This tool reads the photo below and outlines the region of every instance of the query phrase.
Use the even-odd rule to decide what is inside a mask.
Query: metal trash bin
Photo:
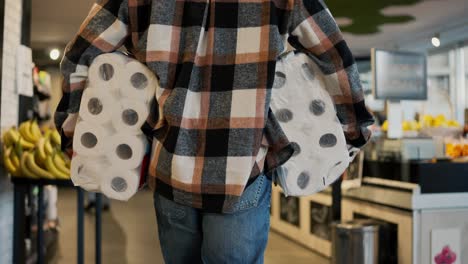
[[[379,255],[379,224],[371,220],[356,220],[352,221],[335,223],[332,226],[332,264],[377,264]]]

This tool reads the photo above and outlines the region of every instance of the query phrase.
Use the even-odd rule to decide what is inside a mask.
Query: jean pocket
[[[247,187],[242,195],[238,201],[233,205],[232,210],[234,213],[236,212],[248,210],[252,208],[256,208],[266,200],[269,200],[270,195],[271,191],[271,185],[270,181],[266,176],[262,174],[262,175],[258,176],[252,184]]]
[[[156,210],[170,222],[179,220],[183,219],[186,215],[186,211],[184,207],[180,205],[179,205],[172,201],[156,193],[154,195],[154,201]]]

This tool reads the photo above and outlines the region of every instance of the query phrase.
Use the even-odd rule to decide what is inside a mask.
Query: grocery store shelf
[[[60,180],[56,179],[52,180],[48,179],[35,179],[19,177],[12,177],[11,180],[13,184],[24,185],[53,185],[65,187],[74,187],[73,181],[69,180]]]

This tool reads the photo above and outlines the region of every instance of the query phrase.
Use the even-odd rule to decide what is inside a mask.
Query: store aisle
[[[148,190],[140,193],[128,203],[112,201],[111,211],[103,214],[103,263],[122,264],[145,264],[150,263],[158,264],[163,263],[162,256],[157,237],[157,232],[151,194]],[[61,225],[59,243],[59,251],[52,262],[53,264],[76,263],[76,195],[74,191],[62,188],[59,192],[59,202],[58,207]],[[274,233],[271,233],[268,248],[265,259],[265,264],[284,264],[288,263],[303,264],[328,264],[327,260],[296,244]],[[94,263],[94,215],[87,214],[85,218],[85,228],[86,254],[85,263]]]

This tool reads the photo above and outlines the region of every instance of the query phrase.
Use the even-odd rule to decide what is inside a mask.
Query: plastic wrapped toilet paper
[[[148,116],[149,112],[149,107],[145,103],[138,101],[130,99],[122,99],[118,104],[113,111],[112,120],[113,125],[117,131],[122,132],[129,134],[136,135],[141,135],[142,133],[141,128]]]
[[[89,67],[89,85],[83,93],[80,109],[80,117],[75,129],[73,147],[75,154],[73,158],[71,171],[74,184],[90,191],[101,192],[111,198],[126,201],[138,191],[140,180],[140,171],[143,165],[148,145],[147,138],[142,134],[141,127],[149,115],[149,103],[154,97],[158,82],[154,74],[143,64],[120,53],[111,53],[98,56]]]
[[[324,189],[342,175],[349,165],[350,157],[341,124],[337,117],[334,103],[330,95],[337,91],[327,91],[324,78],[326,78],[316,64],[306,55],[302,53],[290,53],[277,63],[276,76],[272,92],[271,108],[295,150],[294,156],[276,172],[280,184],[286,195],[301,196],[311,195]]]
[[[135,169],[140,166],[146,153],[147,139],[143,136],[133,136],[126,133],[120,133],[109,137],[106,141],[105,150],[105,154],[112,166],[121,169],[128,170]]]
[[[114,130],[109,126],[101,126],[92,124],[82,120],[77,123],[74,134],[73,147],[74,151],[79,155],[84,156],[91,156],[93,157],[103,155],[105,150],[105,143],[108,137],[114,133]]]
[[[71,167],[71,178],[75,186],[79,186],[84,189],[88,191],[95,192],[100,191],[100,185],[102,173],[110,168],[110,164],[103,158],[85,158],[80,156],[76,156],[72,158]]]
[[[104,125],[110,122],[112,118],[113,113],[119,109],[117,106],[118,102],[113,96],[105,93],[99,90],[94,88],[88,87],[84,92],[81,101],[80,109],[79,114],[82,119],[87,122],[98,125]]]
[[[133,99],[143,102],[149,102],[155,95],[156,88],[158,85],[158,81],[155,75],[144,65],[137,61],[132,61],[126,64],[125,73],[125,79],[121,82],[125,85],[120,85],[120,93],[122,97],[126,98]]]
[[[136,194],[139,188],[140,175],[138,170],[124,170],[117,168],[113,167],[103,172],[103,175],[101,183],[101,192],[109,198],[124,201],[128,201],[132,196]]]
[[[126,65],[130,60],[130,58],[119,52],[110,53],[101,55],[96,58],[91,65],[88,71],[89,77],[89,83],[95,88],[103,91],[107,91],[115,95],[119,95],[119,89],[122,84],[122,76],[126,76]]]

